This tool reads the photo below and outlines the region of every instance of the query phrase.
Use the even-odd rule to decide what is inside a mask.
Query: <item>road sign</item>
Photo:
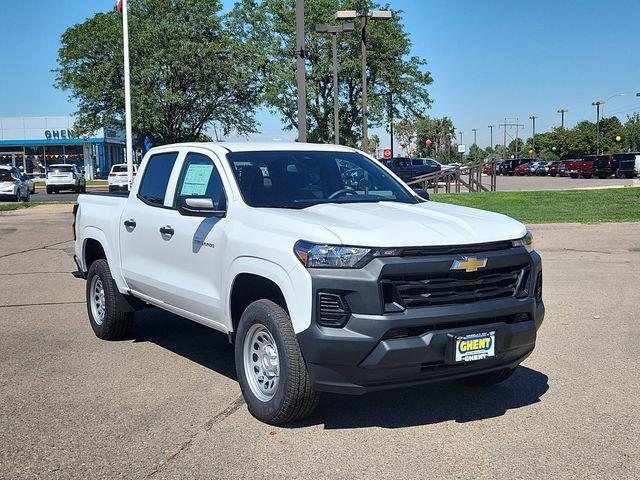
[[[465,153],[466,151],[466,145],[462,144],[457,146],[458,153]]]
[[[383,158],[386,159],[391,159],[392,157],[392,153],[390,148],[387,148],[383,150]]]

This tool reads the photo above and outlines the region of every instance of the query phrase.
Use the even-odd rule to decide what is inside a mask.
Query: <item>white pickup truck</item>
[[[319,392],[359,394],[375,390],[447,379],[460,379],[472,385],[490,385],[506,379],[533,350],[543,315],[541,259],[533,249],[532,237],[522,224],[503,215],[424,200],[376,160],[350,147],[311,144],[196,143],[155,147],[146,154],[130,194],[81,194],[75,209],[75,275],[86,279],[86,297],[90,323],[98,338],[113,339],[127,334],[136,310],[153,305],[226,333],[234,345],[238,380],[250,412],[258,419],[275,425],[307,416],[317,404]]]

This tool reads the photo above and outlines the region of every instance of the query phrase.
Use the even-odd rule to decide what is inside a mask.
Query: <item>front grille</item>
[[[393,274],[384,276],[381,281],[386,304],[393,304],[399,298],[405,308],[410,308],[434,306],[469,303],[485,300],[515,296],[528,270],[528,265],[519,265],[500,268],[487,269],[476,272],[449,271],[447,272],[429,273]]]
[[[513,247],[512,241],[502,241],[500,242],[494,242],[459,246],[461,245],[441,246],[419,247],[410,247],[402,249],[400,256],[407,257],[434,255],[457,254],[463,250],[466,254],[509,249]]]

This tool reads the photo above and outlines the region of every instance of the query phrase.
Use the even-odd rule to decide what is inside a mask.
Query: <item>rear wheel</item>
[[[459,380],[463,384],[471,386],[476,386],[480,387],[487,386],[491,386],[502,382],[508,379],[514,372],[516,368],[507,368],[486,373],[463,378]]]
[[[48,194],[52,194],[52,190],[53,192],[52,188],[47,186],[46,189],[46,193]]]
[[[102,258],[92,263],[87,274],[86,293],[86,302],[91,326],[96,336],[102,339],[109,340],[120,338],[126,335],[132,326],[134,316],[134,312],[124,312],[118,307],[116,286],[111,275],[107,261]]]
[[[306,366],[289,316],[283,308],[269,300],[258,300],[248,306],[241,317],[236,335],[235,354],[236,369],[243,396],[252,415],[263,422],[275,425],[289,422],[306,417],[314,410],[318,402],[319,394],[313,390]]]

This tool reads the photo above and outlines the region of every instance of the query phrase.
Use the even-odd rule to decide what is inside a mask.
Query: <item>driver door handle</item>
[[[165,227],[161,227],[159,230],[162,235],[173,236],[175,232],[174,230],[171,226],[167,226]]]
[[[137,225],[135,221],[136,220],[130,219],[132,220],[128,220],[124,221],[124,226],[128,228],[135,229],[136,225]]]

